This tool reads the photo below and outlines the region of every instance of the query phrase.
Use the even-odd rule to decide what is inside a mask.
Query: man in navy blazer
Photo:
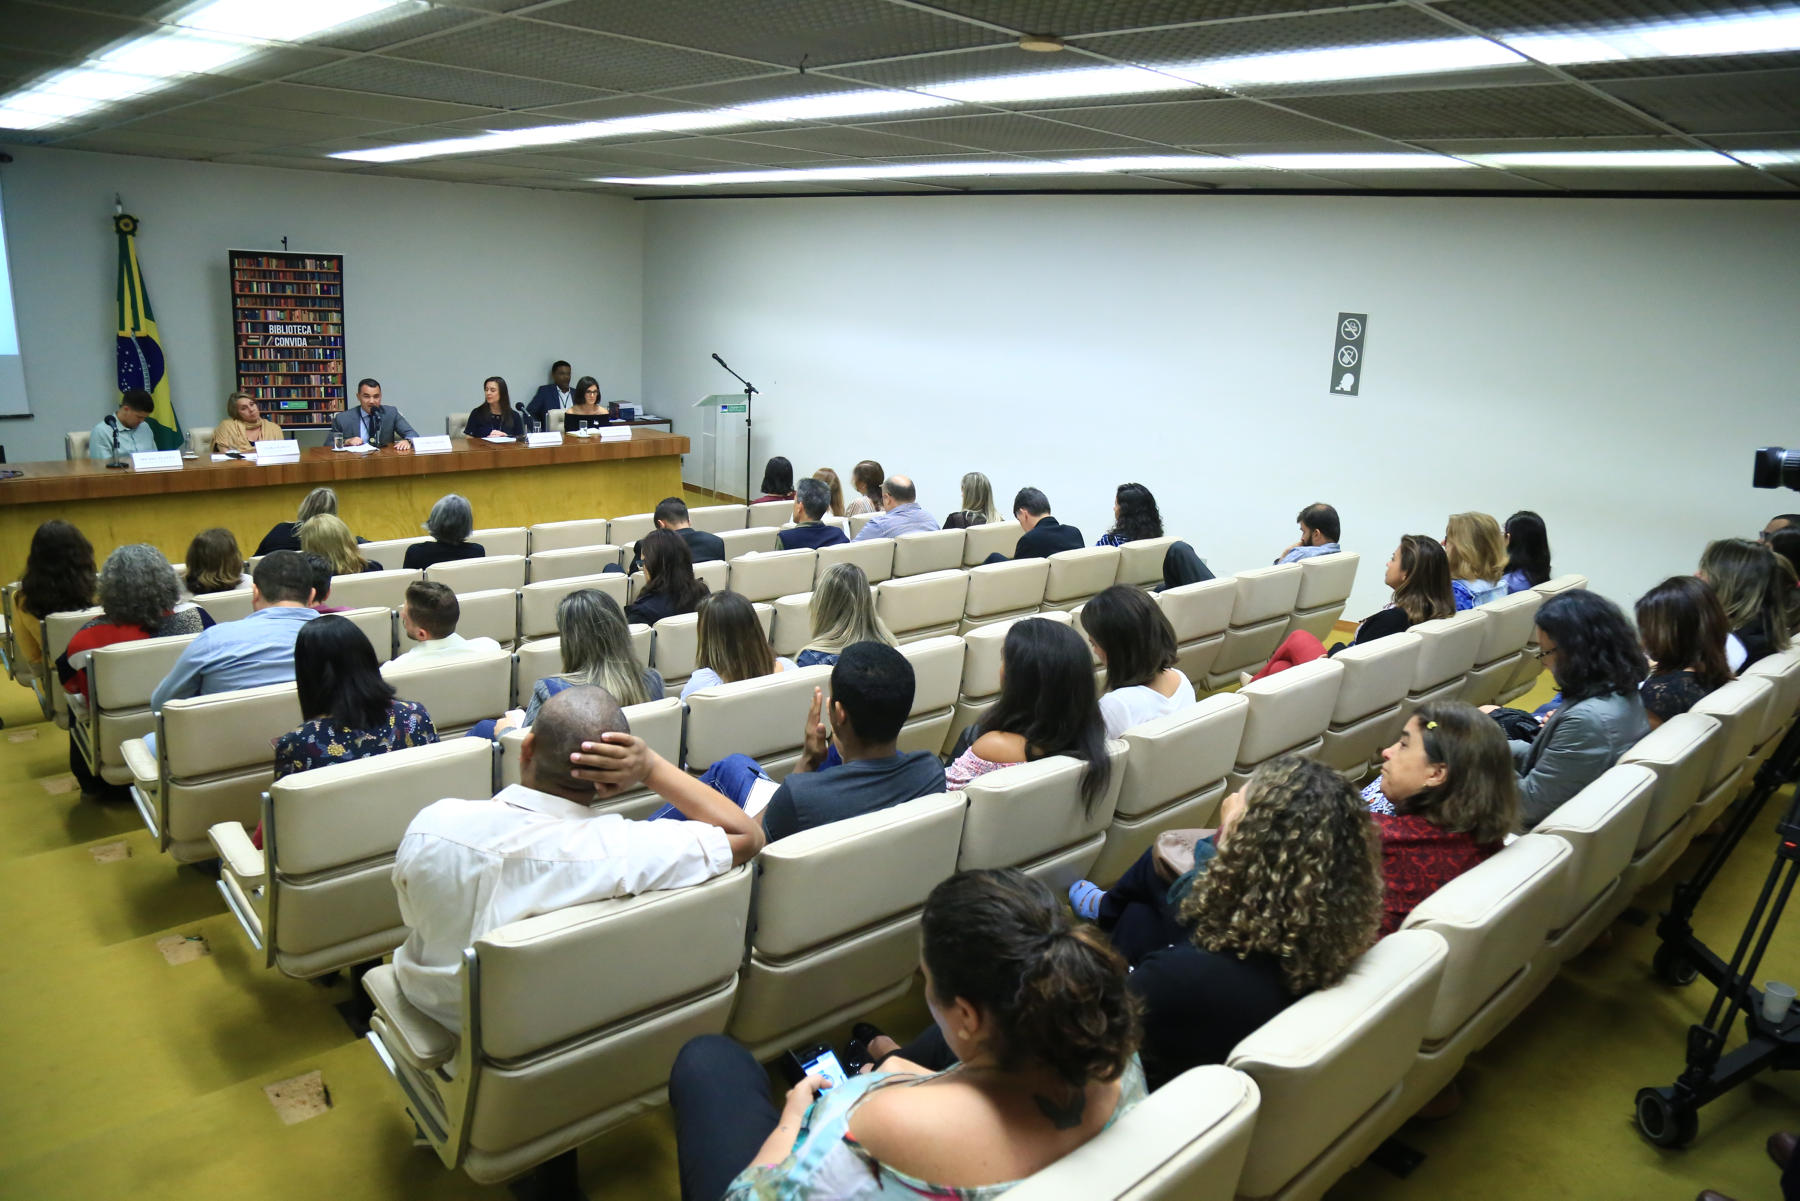
[[[547,428],[546,424],[548,412],[555,409],[568,409],[573,405],[574,399],[570,384],[572,371],[569,362],[559,360],[551,366],[550,382],[540,386],[526,407],[526,411],[538,424],[539,428]]]
[[[796,482],[796,498],[794,504],[794,528],[780,530],[777,541],[782,550],[803,549],[817,549],[849,541],[845,531],[835,525],[827,525],[822,520],[829,507],[829,489],[823,482],[812,478],[806,478]]]
[[[1077,527],[1062,524],[1052,516],[1048,499],[1041,490],[1027,486],[1016,494],[1013,507],[1015,517],[1024,531],[1018,541],[1013,559],[1046,558],[1055,553],[1081,548],[1084,544],[1084,537]],[[1004,562],[1007,558],[997,553],[988,557],[987,562]]]
[[[346,445],[353,446],[367,443],[378,447],[392,445],[396,451],[409,452],[412,448],[411,439],[419,436],[398,410],[381,405],[382,390],[379,382],[371,378],[363,378],[357,385],[357,407],[334,415],[330,426],[334,433],[343,435]]]

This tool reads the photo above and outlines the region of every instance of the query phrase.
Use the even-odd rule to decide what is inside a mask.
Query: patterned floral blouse
[[[327,718],[312,719],[275,740],[275,779],[336,763],[348,762],[398,749],[435,743],[438,739],[430,718],[423,706],[413,701],[395,699],[390,704],[385,724],[369,729],[343,729]]]
[[[976,778],[1014,764],[990,762],[977,755],[971,746],[945,769],[946,791],[959,791]]]
[[[913,1087],[937,1077],[899,1076],[877,1072],[852,1079],[820,1095],[806,1113],[795,1148],[781,1164],[750,1167],[738,1175],[727,1190],[724,1201],[864,1201],[877,1198],[940,1201],[990,1201],[1014,1187],[1018,1181],[963,1188],[927,1183],[881,1163],[850,1134],[848,1126],[857,1103],[876,1087]],[[1122,1077],[1120,1097],[1106,1124],[1108,1128],[1147,1095],[1140,1059],[1133,1055]]]

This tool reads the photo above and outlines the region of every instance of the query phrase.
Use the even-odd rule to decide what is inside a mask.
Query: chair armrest
[[[410,1003],[401,991],[394,967],[388,964],[371,970],[363,978],[363,985],[396,1039],[388,1049],[407,1062],[410,1067],[422,1073],[432,1071],[454,1057],[458,1044],[457,1037]]]
[[[131,773],[136,784],[145,792],[154,792],[161,782],[157,759],[143,739],[127,739],[121,745],[121,753],[127,768]]]
[[[67,698],[67,703],[72,721],[85,723],[88,706],[87,698],[78,694],[70,693]]]
[[[208,830],[208,838],[218,853],[224,865],[246,890],[261,887],[266,875],[266,859],[262,850],[254,846],[249,834],[240,822],[227,822],[213,825]]]

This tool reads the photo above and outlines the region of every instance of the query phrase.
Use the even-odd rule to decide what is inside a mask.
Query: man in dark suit
[[[379,382],[371,378],[363,378],[357,385],[357,408],[334,414],[331,424],[333,433],[343,435],[345,446],[356,446],[366,443],[378,447],[390,445],[398,452],[412,451],[412,439],[418,436],[399,410],[381,406],[382,389]]]
[[[684,501],[676,497],[669,497],[660,502],[653,511],[653,520],[656,528],[676,532],[686,544],[694,563],[725,560],[725,549],[722,540],[715,534],[693,529],[689,523],[688,509]],[[632,562],[628,570],[635,573],[641,565],[641,541],[634,545]]]
[[[539,386],[532,399],[527,403],[526,410],[540,428],[546,428],[547,414],[552,410],[569,408],[575,403],[570,384],[572,371],[569,362],[559,360],[551,366],[550,382]]]
[[[1077,527],[1062,524],[1052,516],[1048,499],[1041,490],[1027,486],[1016,494],[1013,507],[1014,515],[1024,530],[1018,542],[1012,559],[1046,558],[1055,553],[1080,548],[1085,544],[1083,536]],[[986,562],[1005,562],[1007,557],[995,553]]]
[[[817,549],[849,541],[845,532],[837,526],[825,524],[822,520],[829,507],[829,489],[821,480],[806,478],[797,482],[794,506],[794,528],[779,531],[778,542],[781,549]]]

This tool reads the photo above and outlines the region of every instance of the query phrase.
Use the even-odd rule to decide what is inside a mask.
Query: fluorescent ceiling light
[[[1518,53],[1484,38],[1471,37],[1367,46],[1355,46],[1259,55],[1199,62],[1168,69],[1172,72],[1211,86],[1221,88],[1408,76],[1521,64],[1526,60]]]
[[[940,85],[921,85],[917,90],[967,103],[1002,104],[1185,90],[1197,86],[1190,81],[1136,67],[1111,67],[1077,68],[952,82]]]
[[[174,29],[163,29],[129,41],[95,57],[90,63],[100,68],[159,79],[166,85],[185,75],[208,72],[250,56],[261,48],[255,44],[235,39]]]
[[[333,28],[399,8],[423,10],[428,6],[418,0],[208,0],[173,18],[176,25],[244,38],[277,41],[299,41]]]
[[[872,89],[851,92],[773,100],[735,106],[729,110],[751,120],[789,121],[842,119],[889,113],[914,111],[951,106],[955,101],[939,97],[906,92]]]
[[[1800,164],[1800,149],[1732,151],[1732,156],[1741,161],[1758,166],[1778,166]]]
[[[1449,156],[1420,153],[1276,153],[1235,155],[1234,159],[1246,166],[1277,170],[1329,172],[1375,170],[1457,169],[1471,167],[1471,163]]]
[[[1138,173],[1157,172],[1183,172],[1239,169],[1245,165],[1232,158],[1191,154],[1175,155],[1159,155],[1108,156],[1060,161],[1064,171],[1075,173],[1128,172]]]
[[[1606,62],[1648,58],[1710,56],[1780,52],[1800,49],[1800,9],[1790,8],[1781,12],[1760,15],[1686,19],[1640,24],[1619,24],[1600,29],[1499,35],[1506,44],[1540,62],[1557,65]]]
[[[1518,152],[1463,155],[1468,160],[1479,165],[1503,168],[1672,168],[1737,166],[1733,159],[1714,151],[1694,149]]]

